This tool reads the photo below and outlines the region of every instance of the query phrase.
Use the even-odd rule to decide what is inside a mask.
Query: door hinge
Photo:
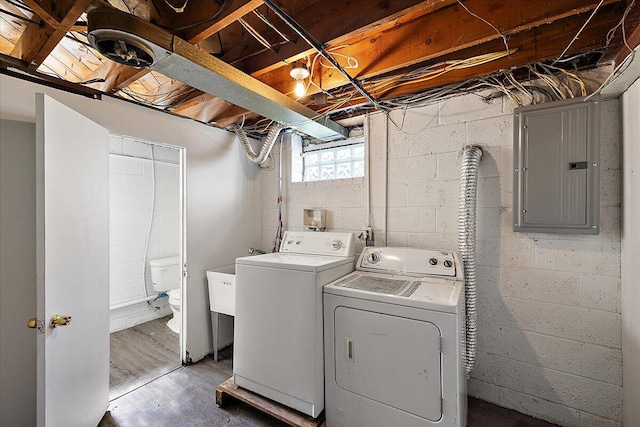
[[[184,263],[183,266],[183,270],[182,272],[183,278],[187,278],[187,263]]]

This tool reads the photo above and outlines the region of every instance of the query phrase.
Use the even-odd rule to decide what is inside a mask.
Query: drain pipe
[[[267,159],[280,133],[286,127],[279,123],[273,123],[271,126],[260,151],[257,155],[252,147],[244,130],[238,125],[234,123],[228,126],[227,129],[234,132],[238,137],[247,156],[250,161],[257,164],[261,164]]]
[[[483,153],[481,147],[469,145],[463,148],[463,155],[461,165],[461,181],[458,220],[458,249],[462,259],[464,269],[466,312],[466,351],[465,355],[467,379],[474,366],[476,357],[477,332],[476,249],[476,215],[478,176],[478,166]]]

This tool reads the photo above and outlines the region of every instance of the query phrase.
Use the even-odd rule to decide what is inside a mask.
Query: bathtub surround
[[[158,310],[151,308],[146,302],[125,305],[157,294],[152,287],[149,260],[181,255],[180,193],[180,176],[179,151],[173,148],[150,144],[133,138],[111,135],[110,140],[110,265],[110,307],[123,307],[111,310],[111,333],[171,314],[166,296],[151,303]],[[145,258],[145,245],[150,224],[151,232],[147,253]],[[153,148],[154,163],[152,171],[151,148]],[[152,206],[154,206],[153,220],[151,224]],[[155,204],[152,196],[155,189]],[[146,281],[143,274],[146,269]]]
[[[478,206],[478,361],[468,383],[470,395],[562,425],[576,427],[619,427],[622,420],[622,373],[620,295],[620,116],[618,100],[601,101],[601,143],[600,234],[595,236],[512,232],[513,106],[509,100],[501,98],[486,102],[476,95],[465,95],[422,108],[392,112],[393,120],[405,126],[399,130],[381,114],[371,115],[367,138],[371,189],[371,214],[376,244],[398,246],[457,249],[457,211],[460,183],[460,149],[467,144],[481,145],[484,154],[479,169]],[[283,206],[285,229],[302,230],[303,208],[322,208],[326,210],[327,231],[350,231],[359,234],[367,223],[367,177],[323,182],[290,183],[291,148],[285,143],[283,157]],[[263,247],[272,247],[277,218],[278,164],[273,171],[263,170]]]

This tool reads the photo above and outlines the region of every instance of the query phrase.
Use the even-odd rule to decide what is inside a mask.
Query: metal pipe
[[[267,6],[281,19],[324,58],[346,78],[356,90],[379,110],[384,111],[371,94],[369,94],[359,82],[348,74],[342,67],[324,48],[321,43],[316,40],[292,18],[271,0],[263,0],[263,3]]]
[[[163,297],[162,293],[160,294],[152,295],[147,297],[141,298],[135,300],[127,301],[122,303],[116,304],[110,306],[109,309],[111,311],[119,309],[146,302]]]

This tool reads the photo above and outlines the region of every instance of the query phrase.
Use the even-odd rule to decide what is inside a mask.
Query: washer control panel
[[[352,233],[320,232],[286,231],[283,236],[279,252],[304,254],[351,257],[355,252],[355,235]]]
[[[390,274],[408,275],[417,277],[428,276],[436,276],[455,277],[462,275],[462,269],[458,262],[458,258],[455,253],[448,251],[439,251],[408,248],[380,247],[365,247],[359,259],[357,266],[357,270],[369,271]]]

